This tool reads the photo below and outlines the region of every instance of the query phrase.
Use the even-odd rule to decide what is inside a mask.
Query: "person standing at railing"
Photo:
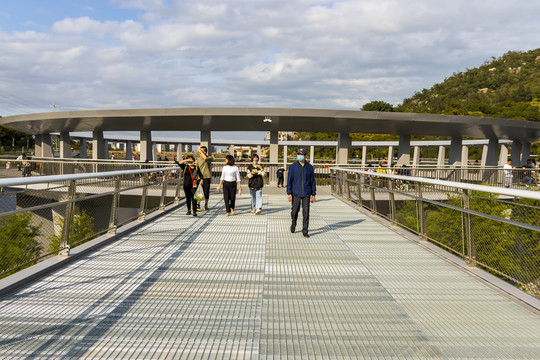
[[[507,163],[503,166],[505,177],[505,187],[508,188],[512,185],[513,178],[513,174],[512,169],[516,167],[512,167],[512,159],[508,158]]]
[[[212,176],[211,165],[214,160],[214,157],[208,155],[208,150],[206,146],[202,146],[196,150],[201,155],[197,159],[196,163],[198,167],[201,171],[203,175],[203,186],[202,184],[205,200],[205,205],[204,210],[207,211],[209,210],[208,206],[210,191],[211,178]],[[197,203],[197,210],[200,211],[200,200]]]
[[[529,188],[529,187],[534,180],[534,167],[532,164],[532,163],[531,159],[527,159],[527,161],[525,165],[523,165],[523,168],[527,170],[525,171],[524,172],[524,179],[526,183],[526,187]]]
[[[178,161],[174,162],[182,169],[183,175],[183,186],[185,195],[187,210],[186,215],[192,215],[191,209],[193,206],[193,216],[197,216],[197,202],[194,197],[196,191],[199,185],[204,183],[203,174],[195,163],[195,159],[192,155],[188,155],[185,159],[179,162]]]
[[[295,232],[300,206],[302,206],[303,224],[302,231],[304,238],[309,238],[308,230],[309,222],[310,200],[313,204],[315,202],[316,188],[314,169],[310,163],[306,162],[305,157],[308,152],[304,149],[299,149],[297,153],[297,161],[292,164],[289,168],[287,183],[287,187],[288,201],[292,203],[291,215],[292,221],[290,230],[292,234]]]
[[[235,204],[237,188],[240,194],[242,193],[241,184],[241,180],[238,168],[235,164],[235,158],[231,155],[226,155],[226,164],[223,168],[222,173],[219,184],[217,188],[218,192],[223,187],[223,194],[226,210],[226,216],[234,215]]]

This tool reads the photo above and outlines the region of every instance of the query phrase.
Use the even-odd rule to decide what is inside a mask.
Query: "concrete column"
[[[147,160],[152,161],[153,151],[152,147],[153,147],[151,131],[140,131],[140,161],[144,162],[145,161]]]
[[[437,165],[438,166],[444,166],[445,162],[445,147],[443,146],[439,146],[438,156]]]
[[[208,154],[211,155],[211,131],[201,131],[200,136],[201,140],[200,141],[200,146],[206,146],[208,150]]]
[[[34,153],[36,157],[42,157],[42,141],[43,135],[41,134],[36,134],[34,137],[35,142],[35,146]]]
[[[228,150],[230,156],[231,154],[231,156],[235,157],[235,145],[230,144]]]
[[[515,167],[521,166],[522,143],[514,140],[512,144],[511,156],[512,162],[512,166],[517,166]]]
[[[462,153],[462,138],[460,137],[452,137],[451,142],[449,156],[448,164],[451,165],[460,165],[461,161]]]
[[[521,159],[522,165],[526,164],[527,159],[531,158],[530,157],[530,142],[526,142],[522,144],[522,148]]]
[[[461,159],[461,165],[464,166],[468,166],[469,153],[469,149],[468,146],[462,146]]]
[[[177,162],[182,160],[183,152],[183,145],[181,144],[177,144],[176,151]]]
[[[60,135],[60,158],[63,159],[68,159],[73,157],[71,151],[71,137],[69,136],[69,132],[61,132]]]
[[[125,146],[126,160],[132,160],[133,158],[133,145],[132,141],[126,141]]]
[[[399,141],[398,152],[397,166],[400,166],[404,164],[408,166],[409,166],[410,162],[410,151],[411,147],[410,143],[411,139],[410,135],[400,135]]]
[[[92,159],[96,160],[100,159],[104,159],[106,158],[105,149],[105,141],[103,135],[103,131],[93,131],[92,150]]]
[[[257,150],[256,150],[259,157],[261,160],[261,145],[257,145]]]
[[[80,155],[79,155],[81,159],[86,159],[88,158],[87,151],[87,145],[86,138],[81,138],[79,139],[80,145]]]
[[[419,166],[420,164],[420,150],[419,146],[415,146],[414,148],[413,159],[413,166]]]
[[[498,139],[491,138],[489,141],[488,145],[484,145],[483,148],[481,165],[482,167],[487,166],[497,166],[498,150]]]
[[[388,162],[387,166],[391,168],[393,164],[393,156],[394,146],[389,146],[388,151]]]
[[[336,164],[347,164],[348,156],[348,149],[351,147],[352,143],[351,139],[348,133],[341,133],[341,131],[338,135],[338,143],[336,151]]]
[[[285,145],[283,150],[284,158],[284,165],[287,165],[287,160],[288,154],[287,156],[288,151],[288,147],[289,146]]]
[[[367,146],[363,146],[362,149],[362,160],[361,162],[362,166],[366,166],[367,162]]]
[[[312,145],[310,147],[310,163],[313,164],[314,162],[315,151],[315,147],[316,146]]]
[[[279,135],[278,131],[271,131],[270,134],[270,149],[269,153],[270,157],[269,159],[270,163],[277,163],[278,161],[278,146]]]
[[[151,150],[152,152],[152,156],[151,161],[157,161],[157,156],[158,152],[157,145],[159,144],[152,142]]]
[[[503,166],[506,164],[508,157],[508,146],[505,144],[501,144],[499,156],[499,160],[498,164],[499,166]]]

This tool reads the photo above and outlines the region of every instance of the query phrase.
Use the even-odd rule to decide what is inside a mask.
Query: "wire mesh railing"
[[[67,255],[70,249],[105,233],[115,233],[118,227],[136,219],[143,220],[147,214],[157,210],[162,210],[168,205],[179,202],[181,185],[177,167],[131,170],[86,174],[47,176],[27,178],[0,179],[0,278],[8,275],[57,254]]]
[[[353,169],[332,168],[332,192],[358,204],[377,215],[387,218],[393,223],[418,234],[421,239],[430,241],[465,260],[469,266],[478,266],[500,277],[540,298],[540,192],[463,183],[409,176],[386,174]]]

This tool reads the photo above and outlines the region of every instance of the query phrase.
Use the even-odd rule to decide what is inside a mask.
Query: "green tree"
[[[364,106],[360,109],[363,111],[371,111],[388,112],[392,112],[395,110],[394,109],[392,105],[386,102],[382,101],[372,101],[362,105]]]
[[[16,214],[0,218],[0,234],[2,234],[2,238],[0,242],[0,274],[33,260],[39,256],[42,248],[36,239],[39,235],[41,225],[37,226],[32,224],[32,220],[33,214],[29,212],[26,213]]]
[[[94,218],[87,214],[87,212],[83,210],[80,215],[75,215],[73,221],[72,228],[72,243],[76,243],[80,241],[91,237],[94,233]],[[49,238],[50,243],[48,249],[49,252],[55,252],[59,250],[63,233],[64,217],[60,217],[55,221],[55,225],[59,228],[62,229],[58,235],[53,234]]]

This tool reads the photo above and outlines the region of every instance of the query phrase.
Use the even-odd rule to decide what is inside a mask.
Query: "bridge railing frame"
[[[384,217],[394,225],[404,228],[417,234],[421,241],[429,241],[464,259],[468,266],[482,268],[540,298],[540,255],[536,249],[540,243],[540,192],[508,188],[447,181],[410,176],[386,174],[348,168],[332,167],[331,186],[332,193],[371,211],[375,215]]]
[[[4,205],[9,203],[9,208],[0,209],[0,228],[3,232],[0,238],[0,249],[10,249],[14,251],[0,253],[0,278],[56,255],[67,256],[72,248],[105,233],[115,234],[118,227],[136,220],[144,221],[146,215],[154,211],[164,211],[167,205],[179,204],[181,197],[182,178],[178,167],[167,167],[97,173],[31,177],[0,179],[0,203]],[[132,206],[133,215],[120,214],[120,201],[123,196],[131,199],[140,197],[138,208]],[[90,211],[94,216],[87,215]]]

